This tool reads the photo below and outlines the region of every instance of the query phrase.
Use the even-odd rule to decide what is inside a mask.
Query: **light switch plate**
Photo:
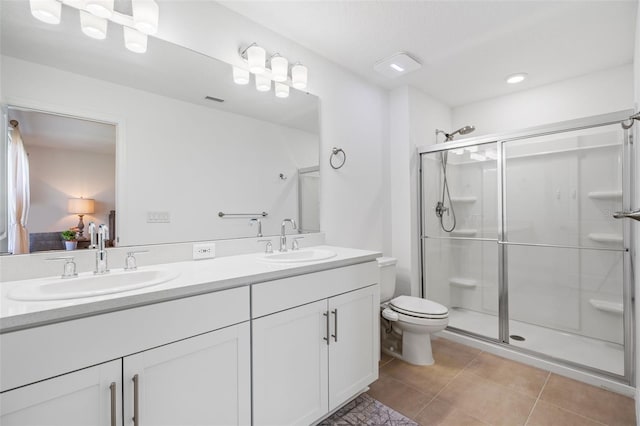
[[[200,243],[193,245],[193,259],[195,260],[215,258],[215,243]]]

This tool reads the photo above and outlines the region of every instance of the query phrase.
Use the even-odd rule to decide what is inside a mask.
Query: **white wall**
[[[78,215],[67,213],[67,203],[69,198],[91,198],[95,200],[95,212],[84,216],[83,220],[86,226],[91,221],[98,223],[108,223],[109,210],[115,210],[115,155],[83,151],[30,146],[25,139],[25,147],[29,155],[31,198],[29,217],[27,227],[30,233],[61,231],[78,225]]]
[[[391,255],[398,259],[396,294],[420,295],[419,221],[418,214],[418,186],[419,158],[416,151],[417,146],[435,143],[434,128],[450,128],[450,112],[449,108],[418,89],[405,86],[392,91],[390,95],[390,151],[389,155],[390,171],[391,227]]]
[[[507,95],[453,108],[453,130],[466,125],[476,125],[476,131],[469,137],[514,130],[623,110],[633,108],[633,85],[634,73],[633,68],[631,64],[619,67]]]
[[[228,113],[32,63],[5,57],[3,61],[2,82],[6,102],[20,106],[36,105],[41,108],[75,115],[112,120],[118,123],[118,177],[123,179],[118,186],[118,233],[121,245],[133,245],[255,236],[256,228],[250,228],[246,219],[219,219],[217,211],[236,213],[266,211],[271,215],[263,221],[263,234],[278,234],[281,217],[296,217],[297,207],[296,169],[317,165],[317,135],[235,114]],[[170,213],[171,223],[146,223],[149,211],[165,211]],[[280,172],[290,177],[287,181],[279,178]]]
[[[388,192],[383,191],[386,162],[382,156],[387,141],[388,101],[386,91],[372,85],[322,57],[240,15],[213,2],[193,1],[161,2],[161,23],[159,37],[230,63],[239,64],[238,48],[257,41],[270,51],[276,51],[293,61],[300,61],[309,67],[309,92],[320,97],[321,133],[320,163],[321,171],[321,226],[330,244],[389,251],[390,247],[383,247],[383,241],[390,241],[382,234],[389,229],[387,214]],[[347,155],[347,162],[342,169],[335,171],[328,164],[329,155],[333,146],[343,148]]]

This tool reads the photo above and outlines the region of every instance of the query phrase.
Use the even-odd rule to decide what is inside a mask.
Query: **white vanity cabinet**
[[[253,344],[253,407],[254,425],[308,425],[318,420],[346,402],[378,378],[379,292],[377,263],[370,262],[362,264],[258,284],[252,286]]]
[[[249,425],[251,421],[249,294],[248,286],[234,289],[211,293],[8,333],[0,335],[0,382],[2,386],[0,416],[2,425],[136,425]],[[116,382],[116,419],[111,416],[111,385]],[[138,384],[134,388],[134,376]]]
[[[121,385],[122,369],[121,359],[60,376],[0,394],[0,424],[4,426],[86,426],[90,425],[101,426],[122,426],[121,411]]]

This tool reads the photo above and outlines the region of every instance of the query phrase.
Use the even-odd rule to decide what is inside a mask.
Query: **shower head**
[[[461,128],[451,133],[446,133],[446,132],[442,130],[436,129],[436,135],[440,134],[440,133],[445,135],[445,141],[449,141],[453,140],[453,139],[456,134],[465,135],[470,133],[474,131],[475,127],[473,125],[469,125]]]

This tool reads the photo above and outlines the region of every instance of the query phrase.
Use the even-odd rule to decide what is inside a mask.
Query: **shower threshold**
[[[523,340],[510,339],[510,346],[517,348],[522,348],[589,367],[605,371],[622,376],[624,372],[624,349],[622,345],[560,331],[523,322],[511,320],[509,324],[509,334],[523,337]],[[460,308],[451,308],[449,315],[449,326],[455,328],[480,335],[494,338],[498,338],[498,320],[496,316]]]

